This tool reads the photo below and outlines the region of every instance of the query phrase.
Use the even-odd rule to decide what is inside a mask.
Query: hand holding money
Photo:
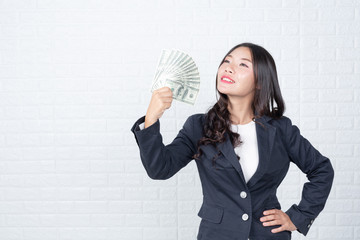
[[[152,125],[153,124],[162,116],[166,109],[170,108],[172,101],[173,97],[173,93],[169,87],[163,87],[153,91],[152,97],[145,117],[145,128]]]
[[[164,49],[161,54],[158,65],[157,70],[155,74],[151,91],[153,92],[155,90],[165,86],[169,87],[173,93],[173,98],[179,101],[190,104],[194,104],[198,94],[200,85],[200,78],[199,74],[198,69],[193,59],[187,54],[178,50],[171,49],[173,50]]]

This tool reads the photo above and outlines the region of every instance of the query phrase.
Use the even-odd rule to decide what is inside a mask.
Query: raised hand
[[[163,87],[153,91],[152,97],[145,117],[145,125],[144,127],[146,128],[150,126],[154,123],[162,116],[166,109],[170,108],[172,103],[173,97],[172,99],[173,94],[170,88],[168,87]]]

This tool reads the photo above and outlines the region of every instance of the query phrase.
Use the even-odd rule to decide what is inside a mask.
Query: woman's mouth
[[[231,84],[235,83],[235,81],[231,79],[231,78],[227,76],[223,76],[222,78],[221,76],[221,82],[228,83],[226,84]]]

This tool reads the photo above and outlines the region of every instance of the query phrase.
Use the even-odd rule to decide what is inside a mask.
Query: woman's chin
[[[218,92],[222,93],[223,94],[231,94],[231,89],[225,88],[227,87],[219,86],[217,88]]]

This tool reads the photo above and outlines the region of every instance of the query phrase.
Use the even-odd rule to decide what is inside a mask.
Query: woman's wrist
[[[157,118],[153,118],[146,116],[145,117],[144,128],[146,128],[152,125],[158,120]]]

